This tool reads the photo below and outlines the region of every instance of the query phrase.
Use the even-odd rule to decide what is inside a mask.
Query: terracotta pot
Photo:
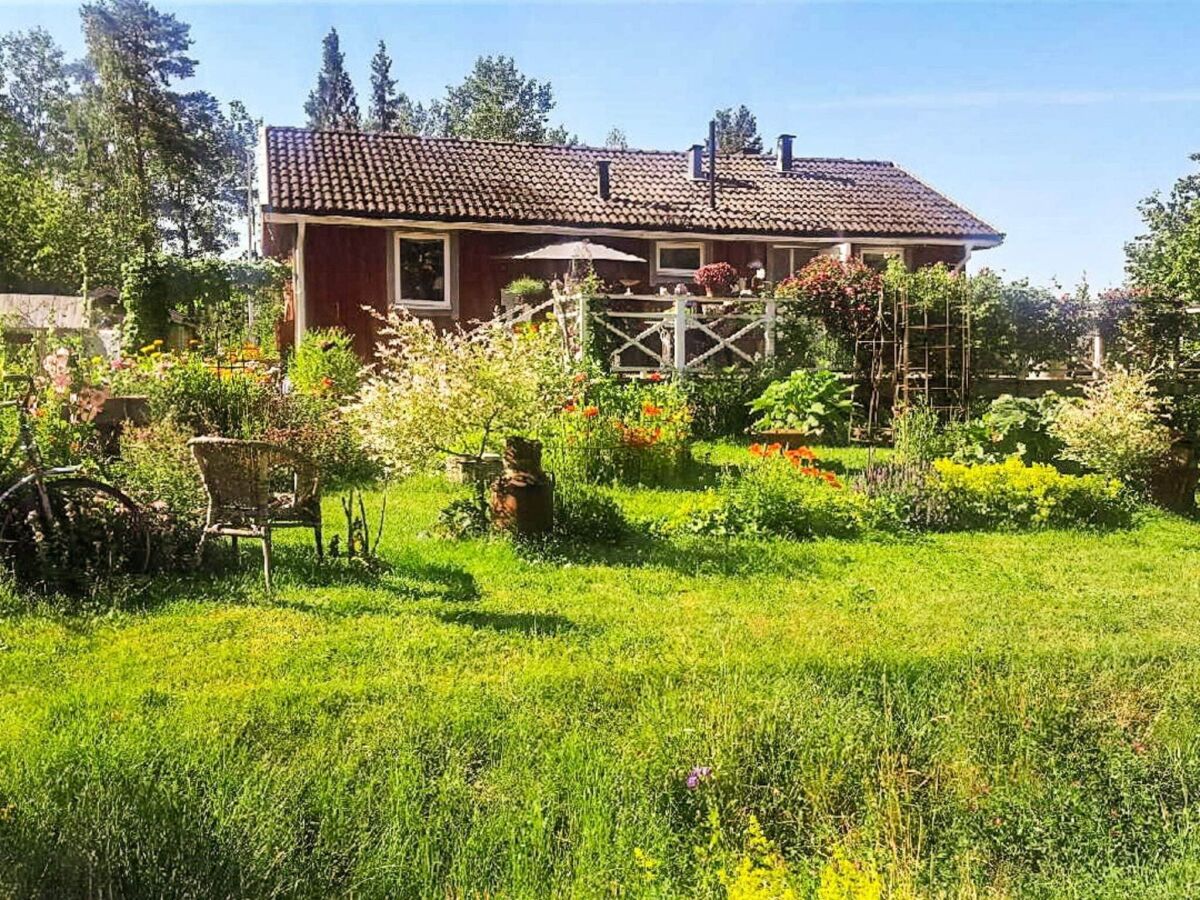
[[[553,528],[553,483],[541,468],[541,443],[536,441],[513,437],[506,440],[503,472],[494,484],[491,503],[493,524],[495,528],[524,536],[544,534]]]

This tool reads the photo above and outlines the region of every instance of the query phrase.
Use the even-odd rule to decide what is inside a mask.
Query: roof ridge
[[[479,145],[550,149],[599,153],[686,157],[688,150],[666,150],[650,148],[612,148],[586,144],[560,144],[487,138],[470,138],[454,136],[424,135],[397,132],[369,131],[358,129],[317,129],[299,126],[266,125],[265,130],[269,132],[286,131],[295,133],[344,135],[370,139],[378,139],[439,142],[466,145]],[[793,156],[793,162],[834,162],[897,167],[894,162],[886,160],[829,156]],[[777,157],[770,153],[748,154],[737,152],[718,155],[725,160],[750,159],[773,161]]]

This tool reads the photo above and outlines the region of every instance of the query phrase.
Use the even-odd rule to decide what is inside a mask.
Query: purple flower
[[[696,790],[700,784],[708,780],[712,777],[712,769],[708,766],[695,766],[690,771],[686,780],[686,785],[689,790]]]

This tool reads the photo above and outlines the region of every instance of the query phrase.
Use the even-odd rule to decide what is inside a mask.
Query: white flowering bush
[[[344,411],[359,433],[365,449],[394,475],[402,476],[430,468],[447,455],[474,457],[498,448],[506,435],[539,436],[559,409],[568,390],[569,373],[560,332],[553,320],[514,326],[489,322],[468,333],[458,328],[441,332],[430,322],[399,311],[389,315],[377,346],[377,363],[355,402]]]
[[[1050,427],[1051,434],[1065,445],[1058,455],[1109,477],[1115,478],[1136,489],[1145,489],[1156,471],[1167,461],[1172,447],[1172,432],[1164,422],[1166,409],[1148,374],[1114,369],[1103,381],[1087,388],[1083,401],[1061,403]]]

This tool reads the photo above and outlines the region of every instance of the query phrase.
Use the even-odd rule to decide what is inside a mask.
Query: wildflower
[[[712,768],[708,766],[695,766],[690,771],[686,780],[686,785],[689,790],[696,790],[702,783],[711,779],[712,775]]]
[[[782,444],[778,442],[774,442],[766,447],[764,455],[767,457],[781,455],[783,448]]]
[[[599,409],[595,406],[587,406],[583,411],[584,417],[589,418],[595,418],[599,413]]]
[[[663,409],[651,403],[645,403],[643,406],[643,414],[649,417],[657,416],[662,413]]]
[[[325,390],[329,390],[334,386],[334,382],[332,378],[324,376],[321,381],[322,388]]]
[[[647,380],[654,382],[660,382],[663,380],[663,376],[660,372],[652,372],[647,375]]]
[[[575,403],[572,401],[567,401],[562,408],[563,412],[570,414],[575,412],[577,408]]]
[[[584,372],[577,372],[573,377],[573,383],[580,384],[587,380],[588,375]]]

